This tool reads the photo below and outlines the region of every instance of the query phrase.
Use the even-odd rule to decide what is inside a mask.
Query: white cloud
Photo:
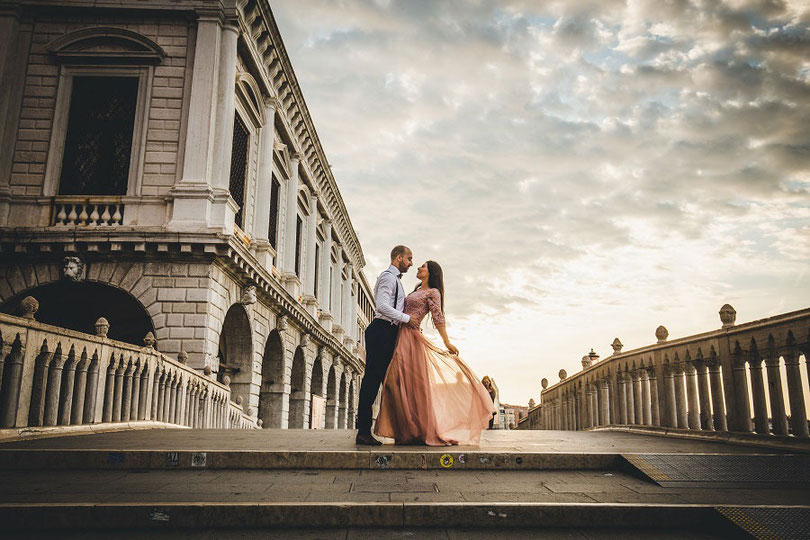
[[[592,346],[604,357],[616,335],[630,348],[651,343],[655,326],[664,323],[675,337],[719,327],[718,308],[727,301],[734,305],[742,322],[809,305],[808,239],[810,168],[810,13],[800,3],[614,1],[502,2],[491,0],[443,2],[288,0],[274,2],[274,14],[369,263],[365,271],[373,282],[393,244],[407,243],[418,260],[435,259],[445,267],[450,333],[476,373],[494,375],[506,400],[521,403],[537,397],[540,378],[579,370],[579,360]]]

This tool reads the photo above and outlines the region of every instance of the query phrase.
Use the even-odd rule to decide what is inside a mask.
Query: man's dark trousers
[[[393,355],[397,339],[399,327],[381,319],[374,319],[365,331],[366,347],[366,359],[365,372],[360,386],[357,423],[358,433],[362,434],[370,433],[372,421],[372,407]]]

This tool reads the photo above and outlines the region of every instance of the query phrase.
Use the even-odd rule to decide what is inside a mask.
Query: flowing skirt
[[[404,326],[400,330],[396,347],[384,381],[380,407],[375,428],[376,435],[394,438],[397,444],[409,444],[422,443],[435,446],[458,444],[475,445],[479,444],[481,431],[487,428],[495,409],[489,394],[469,367],[459,358],[435,346],[417,330]]]

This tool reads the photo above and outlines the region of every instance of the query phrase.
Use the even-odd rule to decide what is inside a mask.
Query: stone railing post
[[[88,357],[86,346],[84,347],[75,368],[74,396],[72,402],[70,414],[70,424],[75,425],[82,424],[87,388],[87,374],[90,361]]]
[[[63,353],[60,343],[57,347],[49,367],[48,374],[43,426],[56,426],[58,421],[58,414],[61,386],[62,371],[67,358]]]
[[[648,426],[652,425],[651,412],[651,406],[650,383],[647,369],[643,367],[636,370],[640,379],[641,393],[641,402],[642,408],[641,423]]]
[[[676,353],[672,367],[674,372],[673,377],[675,396],[677,427],[683,429],[688,429],[688,420],[687,405],[685,393],[685,384],[684,367]]]
[[[799,437],[805,438],[809,437],[806,410],[799,365],[799,352],[792,334],[788,333],[788,343],[782,353],[785,363],[786,374],[788,389],[788,394],[791,412],[791,426],[793,435]]]
[[[632,377],[629,371],[622,373],[624,381],[626,417],[626,424],[631,425],[635,424],[635,397],[633,391],[633,382]]]
[[[592,421],[591,423],[593,428],[594,427],[601,425],[600,422],[598,394],[597,383],[593,380],[589,385],[590,412]]]
[[[730,360],[733,372],[734,396],[734,407],[736,423],[730,426],[732,431],[752,432],[752,428],[747,378],[746,373],[746,356],[738,341],[733,351],[730,355]]]
[[[0,400],[0,427],[8,428],[16,426],[21,392],[25,351],[19,334],[17,333],[8,350],[5,345],[0,352],[0,381],[3,381],[2,396]]]
[[[587,383],[583,383],[580,390],[581,415],[582,417],[582,430],[592,427],[592,422],[590,414],[590,407]]]
[[[773,429],[774,434],[784,436],[788,434],[788,428],[785,408],[784,395],[781,378],[779,356],[772,336],[769,336],[765,362],[767,374]]]

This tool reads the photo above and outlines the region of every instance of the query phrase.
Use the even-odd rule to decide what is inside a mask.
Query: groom
[[[369,325],[365,332],[366,344],[366,360],[365,371],[359,393],[356,444],[369,445],[383,444],[371,435],[372,407],[393,355],[400,325],[405,324],[418,327],[417,323],[404,313],[405,293],[400,277],[413,265],[413,256],[411,250],[405,246],[399,245],[393,248],[390,255],[391,264],[378,278],[374,289],[375,307],[375,318]]]

